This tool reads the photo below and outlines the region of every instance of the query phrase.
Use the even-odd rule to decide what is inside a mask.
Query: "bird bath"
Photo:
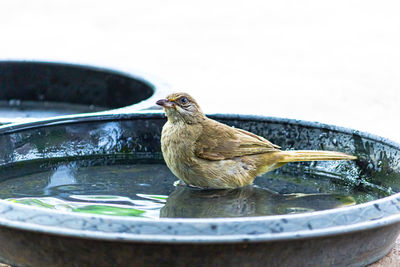
[[[135,114],[111,114],[61,117],[34,122],[0,126],[0,247],[0,261],[14,265],[112,265],[154,266],[158,265],[185,266],[190,264],[205,265],[321,266],[362,266],[373,262],[384,256],[392,247],[400,229],[400,164],[400,145],[369,134],[329,125],[276,118],[236,115],[214,115],[213,118],[233,126],[245,129],[265,137],[286,149],[315,149],[343,151],[358,156],[358,160],[345,162],[313,162],[291,163],[276,171],[257,178],[254,185],[234,190],[202,190],[174,185],[175,178],[164,164],[160,150],[161,127],[165,122],[164,114],[139,112]]]
[[[105,111],[118,108],[123,108],[130,112],[154,106],[154,102],[162,96],[165,85],[156,79],[145,77],[130,73],[125,73],[109,69],[73,64],[26,61],[0,61],[0,125],[12,122],[32,121],[36,119],[65,115]]]

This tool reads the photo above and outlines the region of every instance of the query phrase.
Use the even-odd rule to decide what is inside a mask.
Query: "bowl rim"
[[[130,242],[183,243],[223,243],[276,241],[311,238],[336,235],[361,231],[392,225],[400,222],[400,192],[387,197],[353,206],[298,214],[292,214],[237,218],[163,218],[155,219],[74,213],[29,206],[0,199],[0,226],[8,227],[23,230],[80,238]],[[165,119],[165,115],[158,111],[140,111],[133,113],[81,114],[50,118],[24,123],[17,123],[0,126],[0,136],[41,127],[48,127],[59,125],[92,122],[101,122],[143,119]],[[219,119],[255,121],[296,125],[302,127],[317,128],[350,135],[357,135],[363,138],[400,150],[400,145],[393,141],[372,134],[338,126],[308,121],[262,116],[234,114],[212,114],[208,117]],[[344,223],[326,223],[336,218],[346,219]],[[256,231],[248,231],[252,226]]]

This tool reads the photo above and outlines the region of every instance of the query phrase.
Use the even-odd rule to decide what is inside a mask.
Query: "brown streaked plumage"
[[[279,146],[273,144],[264,138],[247,131],[231,127],[206,117],[197,103],[191,96],[185,93],[174,93],[164,99],[158,100],[157,104],[164,107],[168,120],[162,129],[161,146],[165,162],[172,172],[181,180],[190,185],[205,188],[235,188],[244,186],[252,183],[256,176],[280,167],[289,162],[323,160],[352,160],[357,158],[340,152],[328,151],[282,151]]]

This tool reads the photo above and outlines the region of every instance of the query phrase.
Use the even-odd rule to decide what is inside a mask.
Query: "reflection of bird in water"
[[[206,117],[195,100],[187,94],[183,93],[171,94],[165,99],[158,100],[157,104],[163,106],[168,118],[167,122],[163,127],[161,141],[162,153],[167,165],[178,178],[190,185],[205,188],[236,188],[251,184],[256,176],[280,167],[289,162],[324,160],[352,160],[357,158],[340,152],[330,151],[311,151],[307,150],[295,151],[284,151],[264,138],[245,130],[233,128]]]
[[[264,188],[252,185],[235,189],[213,190],[202,190],[185,186],[177,186],[174,192],[170,194],[165,205],[161,210],[160,217],[183,218],[201,218],[224,217],[237,217],[260,216],[305,212],[329,209],[345,206],[354,205],[355,201],[353,197],[337,194],[279,194]]]

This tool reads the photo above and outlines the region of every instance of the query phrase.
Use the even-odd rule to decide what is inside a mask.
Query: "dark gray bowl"
[[[353,163],[348,175],[348,183],[361,188],[376,187],[386,188],[389,195],[380,199],[349,207],[298,214],[239,218],[200,219],[162,218],[155,220],[140,218],[82,214],[32,207],[0,200],[0,261],[20,266],[64,266],[68,265],[117,266],[302,266],[362,266],[374,262],[388,253],[400,231],[400,163],[400,145],[379,137],[357,131],[316,123],[275,118],[234,115],[215,115],[214,118],[234,126],[246,129],[266,137],[283,148],[339,150],[357,155],[359,159]],[[20,175],[31,173],[30,164],[38,160],[66,157],[111,156],[115,158],[146,158],[150,160],[162,160],[160,149],[160,132],[165,120],[164,115],[157,113],[138,113],[72,117],[0,127],[0,180],[13,179],[17,168]]]
[[[124,72],[103,68],[81,65],[61,63],[22,61],[0,61],[0,125],[12,122],[29,121],[41,118],[93,112],[106,111],[111,109],[124,108],[131,112],[141,109],[146,109],[154,106],[154,102],[162,97],[165,97],[166,85],[154,78],[129,72]]]

